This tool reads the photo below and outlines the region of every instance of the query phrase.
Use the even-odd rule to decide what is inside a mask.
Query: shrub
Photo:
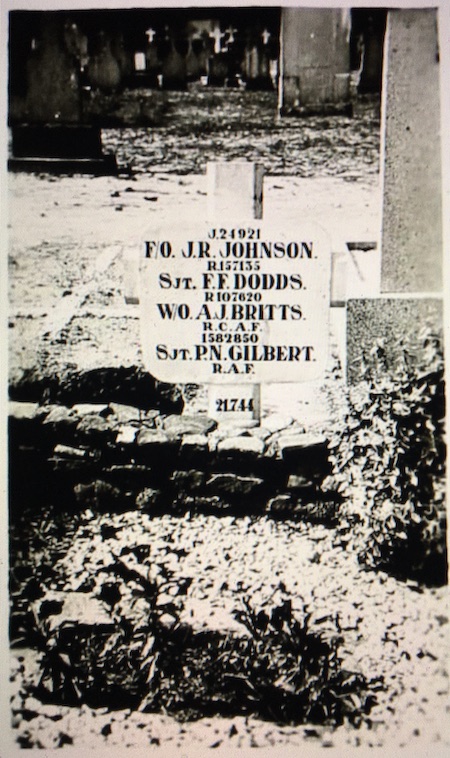
[[[360,562],[372,568],[388,570],[399,576],[416,578],[431,584],[440,584],[446,581],[446,557],[444,403],[444,368],[440,337],[427,329],[421,336],[420,351],[413,357],[398,345],[398,364],[390,366],[381,340],[364,359],[363,380],[357,387],[349,404],[349,413],[343,428],[331,443],[333,475],[338,484],[338,490],[345,499],[341,508],[339,533],[357,552]]]

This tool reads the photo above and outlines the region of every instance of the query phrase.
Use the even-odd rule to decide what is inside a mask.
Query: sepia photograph
[[[443,756],[450,750],[446,383],[448,339],[450,8],[446,0],[236,2],[132,0],[5,0],[1,10],[2,87],[1,292],[1,606],[0,757],[67,755],[200,757],[212,751],[235,756]]]

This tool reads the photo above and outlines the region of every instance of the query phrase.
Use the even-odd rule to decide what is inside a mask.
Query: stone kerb
[[[336,493],[323,491],[322,483],[329,472],[327,440],[325,435],[307,433],[302,425],[293,419],[272,414],[264,418],[261,427],[246,430],[230,425],[219,425],[203,413],[193,416],[161,413],[155,410],[146,411],[115,403],[91,404],[79,403],[71,407],[12,401],[9,405],[9,430],[11,473],[10,501],[13,520],[24,508],[33,510],[52,503],[63,509],[92,509],[98,511],[119,511],[125,508],[139,508],[151,513],[184,513],[188,511],[207,513],[266,514],[285,516],[305,515],[319,507],[335,509]]]
[[[327,437],[311,438],[300,422],[262,413],[262,423],[250,429],[241,427],[242,415],[258,412],[254,388],[259,381],[300,381],[321,376],[327,359],[330,282],[330,247],[323,232],[312,230],[302,220],[279,228],[257,218],[243,219],[233,210],[191,227],[151,235],[144,243],[140,263],[142,348],[150,375],[167,377],[170,384],[210,383],[215,376],[220,394],[215,397],[215,411],[222,411],[228,423],[202,412],[183,414],[145,398],[146,409],[110,401],[107,376],[96,403],[76,402],[77,397],[87,398],[86,387],[77,380],[65,400],[56,395],[59,404],[10,403],[11,512],[13,516],[23,508],[44,507],[50,502],[57,507],[106,510],[141,508],[154,512],[247,512],[289,516],[316,508],[317,501],[335,503],[335,494],[322,493],[320,485],[328,472]],[[263,203],[258,176],[251,164],[239,165],[238,176],[247,171],[245,216]],[[243,378],[251,392],[243,394]],[[234,293],[244,296],[234,302]],[[34,397],[43,397],[36,387]]]

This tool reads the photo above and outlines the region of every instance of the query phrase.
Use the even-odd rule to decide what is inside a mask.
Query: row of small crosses
[[[221,45],[222,38],[228,36],[226,46],[233,44],[235,40],[235,34],[239,31],[231,26],[221,33],[220,27],[216,26],[213,31],[209,33],[209,37],[214,40],[214,53],[220,53],[222,49],[222,43]],[[156,35],[156,31],[150,27],[145,33],[149,44],[151,45]],[[266,28],[261,35],[264,45],[267,45],[272,35]],[[194,36],[193,39],[200,39],[200,35]]]

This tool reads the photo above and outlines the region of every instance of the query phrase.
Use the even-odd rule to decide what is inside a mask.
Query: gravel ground
[[[121,166],[131,164],[135,173],[103,178],[10,175],[9,180],[9,382],[16,385],[29,370],[36,375],[63,377],[68,368],[141,365],[138,308],[123,305],[124,256],[144,239],[150,228],[174,222],[174,207],[179,224],[205,207],[205,162],[220,156],[258,158],[266,165],[265,213],[281,219],[294,211],[327,223],[333,249],[342,250],[346,240],[379,240],[378,123],[375,111],[365,107],[353,121],[342,116],[276,123],[264,107],[239,111],[240,94],[231,99],[232,120],[223,103],[214,112],[217,123],[212,125],[203,108],[194,115],[197,124],[208,121],[193,139],[187,112],[183,129],[166,125],[158,129],[104,130],[104,146],[115,149]],[[380,748],[384,755],[395,755],[403,748],[407,755],[442,755],[448,742],[448,673],[448,604],[446,588],[432,589],[362,570],[349,552],[332,546],[334,532],[323,527],[274,522],[262,517],[258,520],[207,517],[150,519],[134,512],[101,517],[85,512],[89,541],[71,540],[65,556],[58,558],[61,574],[72,588],[112,544],[97,539],[104,519],[118,528],[121,545],[143,540],[151,542],[155,563],[172,555],[173,570],[194,578],[185,604],[187,617],[209,625],[228,625],[239,581],[254,598],[270,595],[281,579],[295,598],[304,597],[318,613],[339,613],[343,624],[345,664],[369,677],[383,676],[385,685],[367,723],[356,730],[345,725],[332,731],[312,726],[284,727],[250,718],[207,718],[183,725],[166,715],[44,705],[30,695],[28,687],[39,674],[39,655],[31,649],[13,649],[11,683],[14,737],[22,747],[69,747],[110,751],[127,746],[161,748],[168,753],[187,755],[213,747],[230,751],[256,747],[308,752],[330,747],[344,756],[353,748]],[[308,406],[313,423],[318,387],[290,388],[288,394],[275,385],[262,393],[267,409],[299,416]],[[329,418],[325,408],[320,426],[339,423],[339,418]],[[181,100],[174,96],[171,112],[183,111]],[[183,559],[174,558],[176,548],[187,551]]]
[[[358,181],[379,171],[379,108],[376,100],[357,104],[355,118],[340,115],[276,118],[276,93],[244,93],[224,89],[186,94],[167,93],[164,104],[164,114],[158,127],[147,127],[103,130],[103,143],[106,150],[115,152],[120,167],[131,166],[135,172],[161,171],[181,174],[200,173],[208,160],[227,159],[243,159],[259,162],[270,175],[294,175],[303,177],[338,176],[349,181]],[[145,107],[146,93],[133,95]]]
[[[309,725],[298,727],[279,726],[252,718],[208,718],[181,724],[168,717],[128,710],[111,712],[106,709],[73,708],[44,705],[29,694],[28,685],[37,683],[39,657],[29,650],[13,650],[12,697],[13,721],[21,746],[51,748],[65,743],[81,749],[120,746],[142,746],[151,744],[192,750],[220,745],[232,748],[305,746],[305,735],[313,745],[339,749],[344,756],[349,748],[382,748],[390,756],[403,747],[413,756],[432,747],[434,755],[442,755],[449,736],[446,732],[448,685],[445,661],[449,619],[445,612],[446,588],[426,589],[413,582],[400,582],[385,574],[362,571],[351,554],[333,544],[334,531],[324,527],[273,521],[267,518],[164,517],[154,518],[136,512],[98,516],[87,510],[82,516],[78,534],[67,539],[67,552],[54,565],[54,578],[49,587],[74,591],[90,577],[101,581],[101,569],[111,561],[111,552],[119,548],[150,545],[150,562],[172,572],[175,579],[192,578],[181,619],[197,628],[238,630],[232,611],[240,606],[239,598],[248,593],[256,607],[265,606],[282,582],[300,615],[304,601],[313,612],[313,620],[337,613],[344,641],[341,651],[343,668],[364,674],[368,679],[383,678],[384,687],[376,693],[377,703],[358,730],[346,724],[333,730]],[[116,534],[105,539],[101,536],[104,525]],[[45,560],[45,549],[36,559]]]

